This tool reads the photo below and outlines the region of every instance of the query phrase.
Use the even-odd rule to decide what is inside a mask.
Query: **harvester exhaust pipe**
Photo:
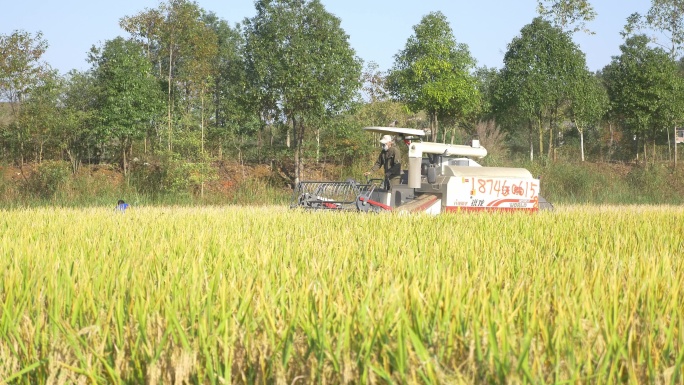
[[[421,170],[422,158],[414,157],[409,157],[408,180],[408,184],[409,188],[421,188]]]

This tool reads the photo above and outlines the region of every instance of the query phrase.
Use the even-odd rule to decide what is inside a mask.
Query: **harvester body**
[[[404,171],[400,184],[385,190],[383,180],[372,180],[364,184],[349,180],[342,182],[301,182],[295,189],[291,206],[309,209],[331,209],[342,210],[423,212],[433,214],[448,212],[494,210],[510,211],[552,209],[552,205],[540,197],[540,181],[524,168],[484,167],[471,158],[482,158],[487,155],[486,149],[479,145],[479,141],[473,140],[470,145],[455,145],[420,141],[425,132],[420,130],[390,127],[367,127],[365,130],[383,135],[394,134],[404,141],[408,147],[408,169]]]

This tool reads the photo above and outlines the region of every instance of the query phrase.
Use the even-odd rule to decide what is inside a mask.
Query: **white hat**
[[[380,143],[382,144],[386,144],[393,141],[391,136],[389,135],[385,135],[381,138]]]

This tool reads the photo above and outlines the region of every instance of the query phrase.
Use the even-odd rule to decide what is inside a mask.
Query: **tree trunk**
[[[668,161],[672,161],[672,145],[670,139],[670,131],[666,129],[667,134],[668,148]]]
[[[548,156],[547,154],[548,159],[552,159],[555,160],[554,151],[555,148],[554,143],[554,134],[553,125],[553,121],[550,117],[549,122],[549,137]]]
[[[292,127],[294,138],[295,145],[294,152],[294,163],[295,173],[294,188],[298,185],[300,181],[300,167],[299,169],[300,161],[300,157],[299,144],[300,142],[296,124],[296,119],[292,116]]]
[[[581,161],[583,162],[585,161],[584,146],[584,142],[583,131],[581,130],[579,131],[580,135],[580,143],[581,157]]]
[[[20,139],[20,162],[19,164],[20,168],[23,167],[24,163],[24,145],[23,140]]]
[[[124,179],[127,175],[127,167],[128,169],[127,160],[126,154],[127,152],[127,143],[125,139],[123,139],[122,142],[122,165],[124,177]]]
[[[259,124],[259,126],[257,130],[257,158],[260,162],[261,160],[261,152],[263,145],[263,134],[265,125],[263,124]]]
[[[299,129],[297,135],[298,137],[297,144],[299,156],[299,159],[297,167],[297,176],[299,182],[302,178],[302,170],[304,161],[303,154],[303,147],[304,129],[305,129],[302,118],[299,121]]]
[[[172,136],[171,113],[171,90],[172,68],[172,54],[173,50],[171,47],[169,50],[169,66],[167,84],[168,88],[167,95],[167,117],[168,123],[167,121],[168,149],[170,153],[172,149]]]
[[[201,131],[201,158],[202,164],[201,173],[200,178],[201,176],[200,197],[203,198],[204,196],[204,179],[205,169],[204,169],[206,161],[205,156],[205,145],[204,147],[205,139],[204,114],[204,90],[200,91],[201,107],[200,111],[201,115],[200,119]]]
[[[201,108],[200,110],[201,118],[200,116],[201,134],[201,152],[203,156],[205,151],[204,145],[205,141],[205,137],[204,116],[204,93],[202,90],[200,93]]]
[[[66,151],[67,156],[69,159],[71,166],[72,170],[72,174],[76,174],[79,168],[80,164],[80,163],[77,158],[72,152],[71,150],[67,148]]]
[[[646,138],[644,138],[643,143],[643,147],[644,155],[643,153],[644,162],[647,166],[648,165],[647,148],[647,142]]]
[[[437,112],[432,112],[431,115],[431,139],[429,139],[433,142],[437,142],[438,138],[438,131],[439,129]]]
[[[612,159],[614,140],[614,133],[612,125],[612,122],[609,122],[609,129],[610,135],[609,142],[608,159],[610,160]]]
[[[533,141],[533,126],[531,121],[528,121],[528,139],[530,146],[530,161],[533,162],[534,160]]]
[[[635,136],[634,140],[635,140],[636,159],[636,160],[638,164],[639,159],[639,155],[638,150],[639,152],[639,141],[638,137]]]
[[[542,154],[543,154],[543,121],[541,117],[540,116],[537,120],[538,128],[537,126],[539,138],[539,153]]]
[[[317,143],[316,154],[316,163],[319,163],[320,161],[320,128],[317,128],[316,131],[316,139]]]

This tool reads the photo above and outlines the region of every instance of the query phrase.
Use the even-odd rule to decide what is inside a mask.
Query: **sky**
[[[376,62],[381,71],[389,70],[394,62],[394,56],[405,47],[406,41],[413,33],[413,29],[428,12],[441,11],[449,21],[457,42],[466,43],[478,66],[501,68],[507,46],[536,15],[537,0],[320,0],[326,9],[341,19],[341,25],[348,35],[350,45],[364,62]],[[98,46],[118,36],[129,37],[119,26],[119,20],[159,6],[161,0],[35,0],[7,1],[0,8],[0,35],[8,35],[19,29],[34,34],[41,32],[49,47],[42,59],[63,74],[73,69],[88,70],[87,53],[93,45]],[[623,41],[620,34],[628,16],[635,12],[645,14],[652,3],[648,0],[592,0],[592,4],[598,17],[587,25],[595,34],[575,33],[574,39],[586,56],[588,68],[593,71],[600,70],[611,61],[612,56],[620,55],[619,47]],[[256,14],[253,0],[195,0],[200,7],[233,25]]]

